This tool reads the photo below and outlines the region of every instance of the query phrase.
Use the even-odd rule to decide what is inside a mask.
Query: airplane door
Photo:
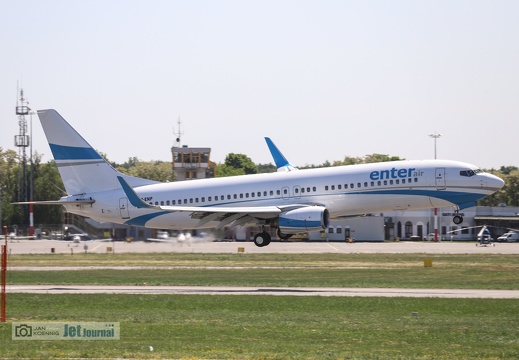
[[[445,169],[446,168],[436,168],[435,179],[436,186],[437,190],[445,190],[446,188]]]
[[[128,206],[128,199],[126,198],[120,198],[119,203],[120,212],[122,219],[128,219],[130,218]]]

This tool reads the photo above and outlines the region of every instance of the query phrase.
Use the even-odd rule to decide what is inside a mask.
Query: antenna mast
[[[176,133],[174,129],[175,141],[175,147],[181,147],[181,137],[184,133],[181,130],[181,124],[180,117],[179,117],[177,122],[178,126],[178,130]]]

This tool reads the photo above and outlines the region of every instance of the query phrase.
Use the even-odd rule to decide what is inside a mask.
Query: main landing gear
[[[462,223],[463,222],[463,218],[460,214],[459,216],[459,208],[456,208],[454,213],[455,213],[453,220],[454,224],[458,225]]]
[[[255,235],[254,237],[254,241],[255,245],[259,247],[263,247],[269,245],[271,241],[271,237],[270,234],[263,229],[263,231],[262,232]]]

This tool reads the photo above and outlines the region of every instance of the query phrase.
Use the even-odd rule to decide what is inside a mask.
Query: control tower
[[[211,148],[194,147],[190,147],[186,145],[181,145],[181,135],[183,134],[180,130],[180,119],[178,122],[178,130],[175,145],[171,148],[172,154],[173,171],[175,176],[175,180],[178,181],[191,180],[215,177],[216,168],[216,164],[210,160],[210,156]]]

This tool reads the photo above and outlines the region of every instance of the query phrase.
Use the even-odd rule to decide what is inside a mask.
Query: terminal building
[[[406,241],[412,241],[434,240],[434,226],[435,222],[433,209],[425,210],[403,211],[388,212],[347,219],[331,219],[328,229],[321,231],[313,231],[299,238],[310,241],[351,241],[376,242],[401,240]],[[505,206],[499,207],[475,206],[463,210],[459,213],[464,219],[462,224],[456,225],[452,221],[454,215],[451,208],[438,209],[438,241],[472,241],[477,239],[477,235],[483,225],[487,225],[492,237],[495,239],[510,230],[519,230],[519,207],[511,207]],[[256,226],[245,226],[234,231],[233,235],[235,239],[245,241],[252,240],[253,236],[258,231]],[[276,239],[274,231],[271,235]]]

